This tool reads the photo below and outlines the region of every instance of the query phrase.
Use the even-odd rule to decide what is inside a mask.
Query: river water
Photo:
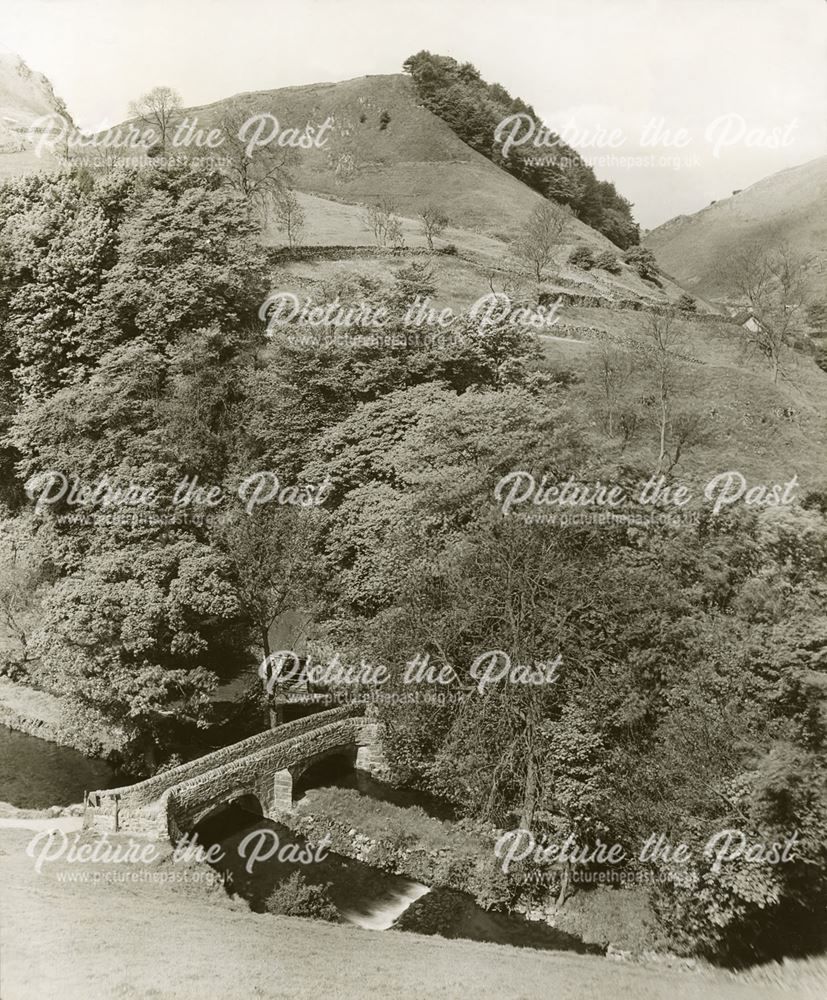
[[[64,806],[82,802],[84,791],[115,787],[129,780],[104,761],[87,757],[81,753],[8,728],[0,724],[0,800],[21,808],[43,808],[54,805]]]
[[[537,948],[594,951],[576,938],[542,924],[530,922],[519,916],[494,913],[484,910],[467,894],[440,888],[432,889],[411,879],[391,874],[331,852],[322,860],[308,865],[272,859],[259,861],[246,870],[253,846],[244,840],[262,829],[275,831],[281,844],[304,844],[305,840],[286,827],[234,806],[230,806],[199,825],[196,831],[200,845],[221,845],[224,857],[214,866],[228,878],[228,889],[244,898],[255,911],[264,911],[266,899],[276,886],[295,872],[300,872],[308,883],[327,886],[329,895],[344,921],[371,930],[404,930],[453,938],[463,938]],[[266,847],[274,843],[268,834]]]
[[[275,831],[281,844],[305,842],[287,828],[233,804],[200,824],[196,831],[200,845],[220,844],[225,858],[214,866],[226,876],[229,890],[246,899],[253,910],[264,911],[266,899],[276,885],[298,870],[310,883],[324,884],[343,921],[374,931],[412,931],[537,948],[594,951],[573,936],[516,916],[492,913],[480,908],[469,895],[440,888],[432,889],[409,878],[393,875],[331,852],[324,860],[308,865],[270,860],[257,862],[249,874],[238,847],[251,832],[264,829]],[[0,725],[0,800],[22,808],[38,808],[82,802],[84,790],[111,788],[129,781],[104,762]],[[298,798],[310,788],[331,785],[352,788],[364,795],[380,798],[403,807],[417,806],[440,819],[453,818],[452,805],[412,789],[400,789],[377,781],[362,772],[340,772],[330,765],[310,771],[294,790]]]

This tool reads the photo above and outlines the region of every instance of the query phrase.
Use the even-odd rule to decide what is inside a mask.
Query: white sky
[[[623,146],[598,149],[574,142],[584,155],[634,156],[643,153],[682,158],[682,167],[594,165],[598,178],[611,180],[634,203],[637,220],[649,228],[681,212],[692,212],[775,171],[827,154],[827,0],[123,0],[0,0],[0,48],[17,52],[34,70],[45,72],[81,127],[104,127],[124,119],[129,101],[158,83],[175,87],[189,106],[206,103],[240,92],[399,71],[405,57],[423,48],[474,63],[488,82],[499,82],[560,128],[571,118],[582,130],[621,128]],[[703,137],[710,122],[731,114],[731,138],[742,128],[752,131],[754,141],[786,128],[787,146],[777,150],[748,144],[742,139],[712,155],[712,143]],[[691,140],[685,148],[640,149],[640,130],[652,117],[663,118],[666,129],[686,129]]]

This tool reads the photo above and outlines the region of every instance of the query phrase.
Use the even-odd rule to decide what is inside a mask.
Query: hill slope
[[[34,155],[29,130],[32,123],[46,115],[59,115],[71,125],[72,121],[62,100],[55,95],[53,87],[45,75],[31,70],[21,58],[13,53],[0,53],[0,177],[17,175],[41,169],[50,169],[56,164],[52,156],[40,158]]]
[[[494,236],[512,235],[542,197],[465,144],[444,121],[420,105],[411,78],[398,73],[243,94],[211,105],[186,109],[182,114],[198,118],[199,127],[216,126],[226,105],[233,100],[253,114],[268,112],[276,116],[282,129],[334,120],[322,149],[299,150],[293,172],[297,189],[351,203],[370,203],[384,196],[392,197],[401,215],[414,216],[428,203],[437,203],[457,226]],[[602,248],[613,246],[607,239],[575,219],[572,230],[577,240]]]
[[[654,251],[661,266],[694,293],[712,299],[736,298],[727,266],[731,256],[740,246],[755,241],[772,244],[784,241],[803,253],[812,254],[814,259],[810,269],[810,286],[814,293],[823,295],[827,279],[827,156],[772,175],[731,197],[715,203],[693,215],[676,217],[646,235],[643,243]]]

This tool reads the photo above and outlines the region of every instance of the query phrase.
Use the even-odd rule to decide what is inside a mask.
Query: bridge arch
[[[326,762],[383,776],[388,769],[382,750],[380,725],[372,716],[365,716],[362,706],[341,706],[256,735],[134,785],[90,793],[85,800],[84,828],[137,830],[178,843],[179,837],[233,802],[273,820],[281,813],[293,809],[293,782],[301,782],[310,769]]]
[[[358,748],[357,743],[352,742],[338,746],[331,747],[311,755],[289,767],[294,783],[298,784],[305,783],[317,776],[322,776],[326,773],[338,770],[345,772],[354,770],[357,766]]]
[[[257,816],[265,816],[266,813],[257,789],[248,790],[235,790],[230,794],[224,794],[211,801],[203,802],[198,810],[188,818],[187,824],[191,831],[202,823],[218,816],[228,808],[235,806]]]

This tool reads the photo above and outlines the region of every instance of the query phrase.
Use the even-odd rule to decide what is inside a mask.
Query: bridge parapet
[[[243,757],[238,757],[215,769],[175,786],[164,797],[167,831],[174,842],[219,805],[244,795],[253,794],[261,804],[263,814],[274,820],[284,808],[289,809],[292,801],[292,775],[290,769],[303,764],[307,760],[341,748],[353,748],[357,752],[365,744],[375,739],[375,724],[367,723],[361,717],[350,717],[334,721]]]
[[[132,785],[89,792],[85,802],[85,826],[123,827],[150,832],[166,831],[166,801],[171,790],[223,768],[238,760],[243,760],[336,722],[362,716],[361,706],[343,706],[312,715],[261,733],[188,762]]]

